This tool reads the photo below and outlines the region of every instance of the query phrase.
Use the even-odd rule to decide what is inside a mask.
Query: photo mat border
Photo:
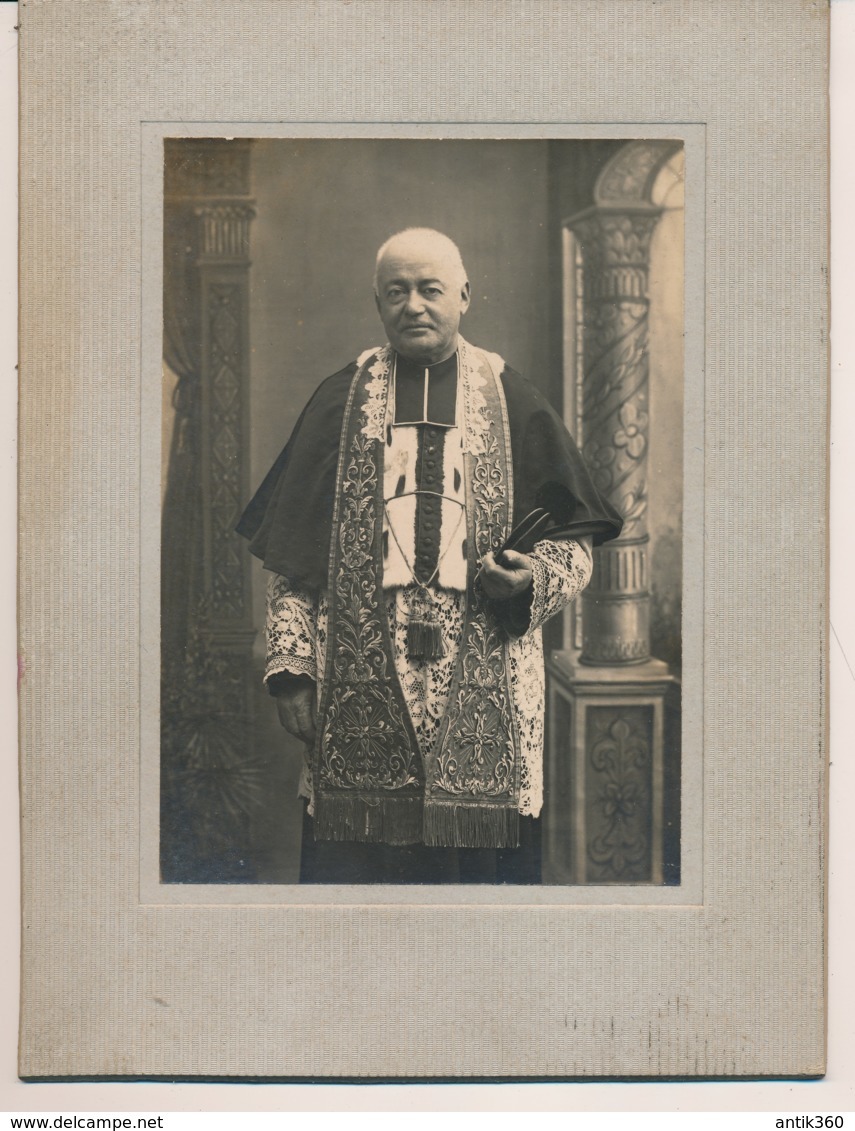
[[[210,137],[283,139],[519,140],[674,139],[684,143],[686,160],[685,254],[684,258],[683,631],[681,778],[681,883],[672,887],[646,884],[509,886],[489,885],[408,886],[375,884],[307,885],[162,883],[159,876],[160,744],[160,664],[149,663],[141,669],[141,788],[140,900],[143,905],[397,905],[646,905],[685,906],[702,905],[703,843],[703,524],[704,488],[704,198],[706,136],[704,123],[404,123],[337,123],[145,122],[141,124],[142,239],[141,478],[142,484],[141,529],[150,535],[142,539],[141,600],[142,649],[149,656],[160,656],[160,488],[162,469],[160,445],[142,443],[142,435],[161,436],[163,256],[157,253],[156,233],[163,230],[163,146],[165,139]]]

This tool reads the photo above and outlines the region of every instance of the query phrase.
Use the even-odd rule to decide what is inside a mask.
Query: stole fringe
[[[428,802],[424,806],[424,843],[429,846],[438,846],[482,848],[519,848],[519,811],[515,805],[504,806],[468,805],[456,802]]]
[[[478,848],[515,848],[519,846],[519,811],[515,806],[469,805],[453,802],[424,802],[421,797],[368,798],[343,793],[317,796],[315,800],[314,833],[316,840],[404,845],[422,843],[430,847]]]
[[[422,842],[424,802],[421,796],[409,797],[368,798],[356,794],[341,794],[315,796],[314,835],[317,841],[347,841],[396,845],[416,844]]]

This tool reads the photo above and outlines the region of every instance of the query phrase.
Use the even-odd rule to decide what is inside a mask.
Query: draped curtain
[[[164,256],[164,360],[178,379],[173,396],[174,421],[162,511],[162,546],[169,547],[169,560],[164,562],[161,579],[162,653],[174,670],[164,674],[172,681],[180,681],[187,654],[188,637],[193,627],[201,592],[203,544],[202,537],[201,436],[201,371],[198,285],[188,249],[188,217],[178,214],[166,228]]]

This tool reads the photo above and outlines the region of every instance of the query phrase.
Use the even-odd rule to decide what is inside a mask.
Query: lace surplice
[[[533,573],[529,626],[509,646],[514,711],[520,737],[521,765],[520,813],[539,816],[543,794],[544,670],[541,627],[546,620],[560,611],[587,585],[591,574],[591,558],[588,546],[571,541],[539,541],[530,555]],[[440,589],[434,592],[436,611],[442,627],[445,656],[431,662],[409,658],[407,642],[409,607],[413,587],[385,591],[385,597],[397,671],[421,750],[430,749],[436,740],[448,700],[464,618],[465,594]],[[316,598],[291,586],[287,579],[274,573],[269,580],[267,607],[267,659],[265,682],[278,673],[306,675],[318,682],[324,674],[327,635],[328,601],[325,593]],[[300,793],[311,800],[311,776],[304,767]]]

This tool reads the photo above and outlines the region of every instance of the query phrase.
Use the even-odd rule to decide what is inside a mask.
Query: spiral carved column
[[[583,405],[583,451],[598,488],[625,518],[621,537],[597,550],[591,583],[584,596],[582,663],[599,665],[641,663],[650,658],[649,621],[647,498],[647,464],[649,417],[648,304],[648,258],[650,239],[661,210],[651,207],[631,212],[598,208],[570,224],[582,248],[585,298]]]

